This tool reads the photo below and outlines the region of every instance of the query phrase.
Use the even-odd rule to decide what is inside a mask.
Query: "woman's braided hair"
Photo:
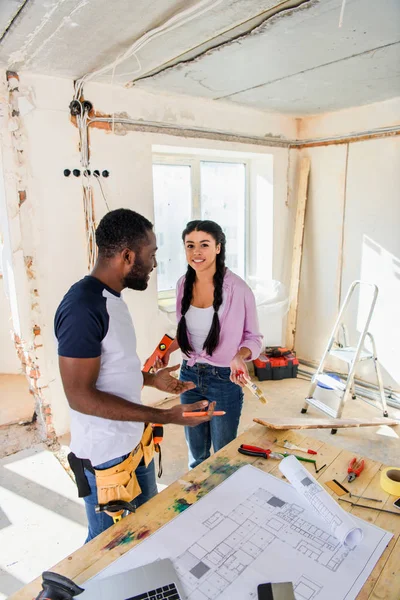
[[[218,345],[220,334],[220,324],[218,315],[218,311],[222,303],[223,297],[222,298],[223,282],[226,270],[225,263],[225,257],[226,237],[221,227],[213,221],[209,220],[195,220],[188,223],[182,234],[182,240],[185,241],[185,237],[193,231],[203,231],[212,236],[220,247],[220,253],[216,255],[216,271],[213,278],[214,284],[214,296],[213,303],[214,313],[211,327],[203,346],[209,356],[211,356]],[[195,270],[189,265],[188,266],[184,283],[184,291],[181,304],[181,318],[178,325],[177,332],[177,339],[182,352],[187,355],[193,350],[188,339],[186,320],[185,316],[190,307],[193,294],[193,287],[196,276]]]

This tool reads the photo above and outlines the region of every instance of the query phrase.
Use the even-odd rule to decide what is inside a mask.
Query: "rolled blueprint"
[[[279,467],[281,472],[293,486],[299,494],[305,498],[320,518],[324,520],[329,526],[331,533],[343,544],[347,547],[352,550],[362,541],[363,533],[349,514],[341,508],[338,504],[300,463],[295,456],[291,455],[282,460]]]

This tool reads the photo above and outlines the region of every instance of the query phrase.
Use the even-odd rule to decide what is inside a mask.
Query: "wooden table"
[[[260,425],[254,425],[225,448],[169,486],[154,498],[141,507],[135,514],[127,517],[50,569],[71,578],[80,585],[133,547],[211,490],[244,464],[250,463],[264,471],[282,477],[278,468],[279,461],[256,459],[239,454],[236,449],[243,443],[274,448],[274,439],[279,444],[284,439],[318,450],[318,466],[327,465],[317,476],[311,463],[302,463],[322,483],[334,478],[345,483],[348,463],[352,457],[352,453],[301,435],[292,431],[272,431]],[[345,503],[340,503],[344,509],[395,534],[357,598],[361,600],[400,600],[400,578],[399,574],[400,554],[400,516],[354,507]],[[382,507],[392,511],[394,498],[380,488],[380,471],[386,466],[366,459],[366,466],[361,476],[352,483],[353,493],[383,499]],[[33,600],[41,590],[41,576],[12,596],[12,600]],[[332,495],[330,488],[324,488]],[[358,501],[365,504],[365,500]]]

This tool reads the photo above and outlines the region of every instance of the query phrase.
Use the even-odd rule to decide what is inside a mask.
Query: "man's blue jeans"
[[[216,410],[227,411],[224,416],[215,417],[210,421],[194,427],[185,427],[185,434],[189,452],[189,468],[195,467],[210,456],[211,442],[215,453],[237,437],[238,428],[243,402],[243,392],[241,387],[230,381],[230,367],[217,367],[204,363],[197,363],[192,367],[187,366],[187,361],[183,361],[179,377],[183,381],[192,381],[197,387],[181,394],[181,404],[190,404],[206,399],[210,401],[216,401]]]
[[[85,542],[86,543],[113,525],[113,518],[104,512],[96,513],[94,508],[98,503],[97,491],[95,479],[95,475],[86,469],[85,472],[91,491],[91,495],[84,497],[86,512],[88,520],[88,535]],[[143,459],[135,471],[142,493],[132,502],[137,508],[157,494],[154,460],[153,459],[146,469]],[[111,460],[95,466],[95,469],[105,469],[117,465],[127,458],[129,454]]]

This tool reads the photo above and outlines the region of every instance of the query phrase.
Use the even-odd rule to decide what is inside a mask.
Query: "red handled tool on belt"
[[[360,475],[363,470],[365,465],[365,461],[362,459],[353,458],[350,462],[348,468],[348,479],[347,477],[348,482],[352,482],[353,481]]]
[[[160,341],[153,353],[146,361],[142,370],[144,372],[151,372],[157,358],[162,358],[172,344],[173,340],[169,335],[165,334]],[[159,455],[159,464],[158,477],[162,477],[162,464],[161,443],[163,439],[163,424],[152,424],[153,428],[153,439],[155,450]]]

